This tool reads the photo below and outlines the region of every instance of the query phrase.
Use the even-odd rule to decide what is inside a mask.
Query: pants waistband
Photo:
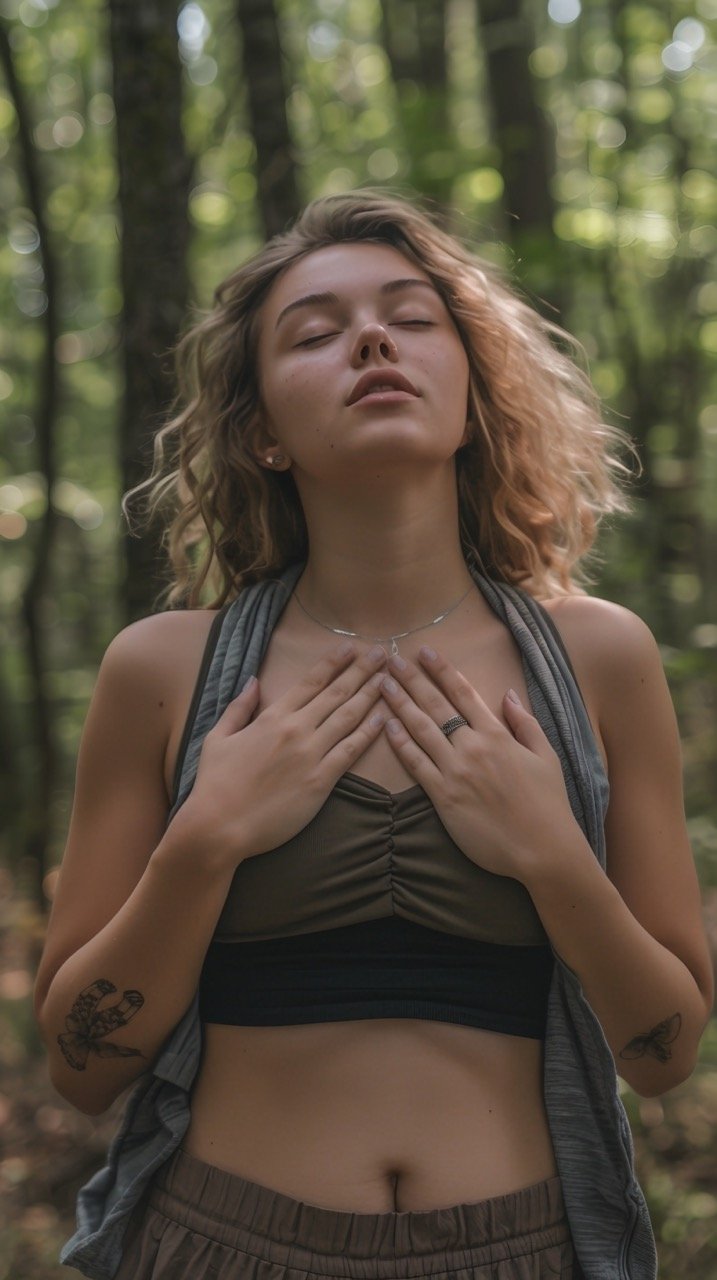
[[[290,1247],[292,1263],[296,1267],[302,1248],[314,1259],[319,1255],[372,1259],[441,1254],[465,1264],[467,1250],[475,1263],[484,1248],[510,1258],[540,1247],[560,1244],[570,1239],[559,1176],[513,1192],[477,1202],[426,1210],[371,1213],[332,1210],[299,1200],[203,1162],[179,1149],[157,1176],[150,1197],[150,1205],[168,1217],[234,1248],[247,1248],[251,1237],[251,1249],[262,1257],[282,1246]]]

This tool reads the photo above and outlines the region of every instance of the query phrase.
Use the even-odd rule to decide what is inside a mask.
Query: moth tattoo
[[[137,990],[125,990],[117,1003],[98,1010],[97,1006],[104,997],[118,990],[109,980],[99,979],[82,990],[76,999],[69,1014],[65,1020],[66,1032],[57,1037],[62,1053],[70,1066],[78,1071],[85,1070],[89,1055],[93,1054],[101,1058],[142,1057],[141,1051],[107,1041],[103,1038],[128,1023],[144,1004],[144,996]]]
[[[647,1056],[653,1057],[663,1064],[672,1057],[672,1052],[669,1046],[675,1041],[681,1028],[682,1019],[680,1014],[677,1012],[659,1023],[648,1032],[634,1037],[620,1052],[619,1056],[624,1059],[635,1059]]]

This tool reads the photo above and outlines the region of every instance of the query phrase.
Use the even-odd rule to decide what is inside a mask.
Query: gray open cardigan
[[[584,996],[578,978],[557,956],[549,1000],[544,1066],[544,1091],[548,1118],[574,1243],[585,1280],[654,1280],[657,1273],[656,1250],[645,1201],[634,1172],[632,1139],[618,1091],[614,1061],[599,1023]],[[77,1231],[62,1249],[61,1261],[95,1280],[111,1280],[120,1264],[124,1231],[154,1172],[167,1160],[181,1142],[189,1121],[189,1093],[198,1069],[202,1046],[197,997],[167,1040],[154,1065],[134,1089],[105,1164],[78,1193]],[[560,638],[546,611],[527,593],[483,576],[471,565],[472,576],[490,606],[509,629],[521,653],[532,710],[562,762],[571,807],[601,866],[605,868],[604,814],[607,808],[608,783],[585,707]],[[204,736],[261,663],[272,630],[304,566],[297,562],[273,579],[245,588],[214,620],[180,750],[168,824],[192,788]]]

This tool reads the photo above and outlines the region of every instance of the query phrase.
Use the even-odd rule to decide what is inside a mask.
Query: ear
[[[256,460],[260,465],[274,472],[283,471],[288,471],[291,467],[291,460],[284,454],[279,451],[277,446],[275,445],[262,452],[255,453]]]
[[[250,450],[256,462],[261,466],[273,471],[288,470],[291,465],[291,461],[282,450],[278,440],[265,428],[261,415],[257,412],[252,422],[248,435],[248,442]]]

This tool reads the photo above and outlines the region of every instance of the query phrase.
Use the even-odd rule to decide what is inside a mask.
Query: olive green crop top
[[[393,915],[435,930],[485,942],[529,946],[547,943],[546,935],[527,889],[514,878],[491,874],[473,863],[450,838],[429,798],[418,784],[394,795],[375,783],[348,772],[340,778],[316,816],[289,841],[268,852],[245,861],[236,870],[213,940],[233,944],[282,937],[358,924]]]
[[[424,790],[417,784],[395,794],[351,772],[340,778],[315,818],[285,844],[239,865],[201,971],[200,1012],[203,1021],[237,1025],[280,1025],[368,1018],[415,1018],[454,1022],[513,1035],[543,1039],[554,956],[527,890],[515,879],[486,872],[467,858],[451,839]]]

